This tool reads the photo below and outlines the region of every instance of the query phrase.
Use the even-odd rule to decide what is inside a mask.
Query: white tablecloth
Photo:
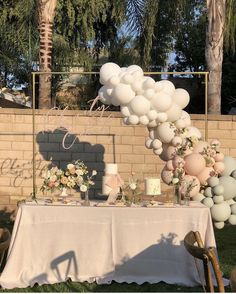
[[[35,284],[54,283],[66,280],[70,278],[74,281],[85,281],[101,283],[109,283],[113,280],[118,282],[155,283],[162,281],[172,284],[174,283],[189,286],[200,284],[199,278],[193,259],[186,251],[183,244],[184,235],[191,230],[199,230],[207,246],[215,246],[215,241],[210,212],[208,208],[199,203],[191,203],[191,207],[157,207],[153,208],[113,207],[85,207],[71,206],[21,205],[18,211],[15,223],[6,266],[0,278],[0,283],[3,288],[27,287]]]

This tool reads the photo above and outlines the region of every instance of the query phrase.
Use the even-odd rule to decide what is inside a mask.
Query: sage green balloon
[[[214,196],[213,199],[214,203],[217,204],[221,203],[225,200],[224,199],[223,195],[218,195],[220,196]]]
[[[235,214],[231,214],[228,220],[228,222],[232,225],[236,225],[236,215]]]
[[[194,201],[198,201],[201,202],[204,198],[205,200],[205,196],[203,194],[199,193],[195,195],[192,197],[193,202]]]
[[[225,201],[219,204],[214,204],[211,208],[211,214],[214,221],[221,222],[225,221],[229,218],[231,214],[231,210],[229,205]]]
[[[212,198],[208,197],[206,197],[206,198],[202,200],[202,203],[206,206],[210,208],[213,207],[214,203]]]
[[[236,203],[230,206],[231,210],[231,213],[236,215]]]
[[[218,196],[219,195],[225,194],[224,193],[224,186],[222,185],[216,185],[216,186],[212,188],[214,194]]]
[[[220,229],[224,228],[225,223],[223,222],[214,222],[214,226],[218,229]]]
[[[215,177],[212,177],[208,178],[207,182],[210,187],[213,187],[219,184],[219,178]]]
[[[236,197],[236,181],[233,177],[227,176],[221,176],[219,179],[220,185],[224,186],[224,199],[227,200],[231,199],[235,197]]]
[[[224,156],[224,161],[223,161],[225,165],[225,169],[224,169],[223,173],[220,174],[223,176],[230,176],[232,172],[236,169],[236,160],[232,157],[228,156]]]
[[[209,197],[213,197],[213,195],[214,197],[213,192],[211,187],[207,187],[204,192],[204,196]]]

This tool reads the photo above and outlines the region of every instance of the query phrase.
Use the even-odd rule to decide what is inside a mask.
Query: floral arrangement
[[[77,160],[72,163],[67,164],[66,170],[59,169],[58,167],[53,167],[49,170],[46,171],[43,175],[44,180],[42,185],[40,189],[42,191],[49,190],[53,192],[56,189],[62,190],[64,188],[74,188],[79,187],[81,192],[86,192],[89,188],[95,184],[93,178],[97,173],[94,169],[90,177],[87,166],[80,160]]]
[[[128,183],[124,186],[123,190],[130,195],[131,193],[132,201],[133,202],[135,202],[137,197],[138,196],[142,193],[140,187],[140,181],[133,176],[136,174],[132,173],[131,172],[131,177],[129,178]]]

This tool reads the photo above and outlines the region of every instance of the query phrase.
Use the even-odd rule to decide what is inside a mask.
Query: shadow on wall
[[[95,180],[95,186],[92,187],[91,192],[91,196],[101,192],[102,188],[102,177],[104,174],[105,163],[104,162],[104,153],[105,149],[103,145],[99,144],[94,144],[93,146],[90,142],[81,141],[77,135],[69,133],[69,131],[65,128],[58,128],[52,131],[42,131],[38,133],[36,137],[36,141],[39,147],[39,152],[43,157],[45,161],[50,161],[47,167],[49,169],[54,166],[56,166],[59,168],[65,169],[67,164],[79,159],[83,161],[88,168],[90,174],[94,168],[97,172]],[[87,135],[89,141],[89,136],[94,136],[94,134],[89,134],[91,135]]]

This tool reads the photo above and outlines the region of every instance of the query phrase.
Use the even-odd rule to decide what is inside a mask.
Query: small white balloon
[[[147,140],[146,138],[145,144],[146,148],[151,149],[152,149],[152,144],[153,140],[149,138]]]
[[[185,128],[186,126],[185,120],[184,120],[180,118],[181,119],[179,119],[175,122],[175,126],[179,129]]]
[[[173,146],[177,146],[182,144],[182,140],[183,141],[181,137],[177,136],[175,136],[172,140],[172,142],[171,142]]]
[[[157,149],[155,149],[153,150],[154,154],[159,155],[163,152],[163,149],[161,148]]]
[[[163,112],[159,112],[161,113],[158,113],[156,120],[161,123],[168,121],[167,120],[167,114]]]
[[[110,86],[115,86],[119,84],[120,82],[120,78],[117,76],[113,76],[108,80],[107,84]]]
[[[220,196],[214,196],[213,199],[214,203],[217,204],[221,203],[225,200],[224,199],[223,195],[218,195]]]
[[[163,90],[163,86],[159,81],[157,82],[156,82],[153,88],[155,92],[159,92]]]
[[[136,95],[137,93],[138,95],[143,93],[144,92],[142,86],[142,81],[140,80],[135,80],[131,85],[132,90],[135,91]]]
[[[218,229],[220,229],[224,228],[224,224],[225,226],[224,222],[214,222],[214,226]]]
[[[224,194],[224,186],[219,184],[219,185],[214,186],[213,189],[213,193],[216,195],[220,195]]]
[[[230,206],[231,210],[232,215],[233,214],[236,214],[236,203]]]
[[[136,115],[130,115],[128,118],[128,122],[133,125],[137,125],[139,122],[139,117]]]
[[[127,73],[123,75],[121,79],[121,82],[125,84],[132,84],[133,81],[134,83],[134,78],[131,74]]]
[[[144,96],[140,95],[136,96],[135,96],[130,103],[130,106],[132,110],[136,115],[141,116],[147,114],[150,109],[150,103]]]
[[[101,84],[105,84],[112,76],[116,76],[120,73],[121,69],[117,64],[110,62],[103,64],[100,70],[100,80]]]
[[[219,178],[215,177],[211,177],[207,179],[207,183],[212,187],[217,186],[219,183]]]
[[[129,122],[129,117],[125,117],[124,119],[123,117],[123,123],[127,125],[131,124]]]
[[[160,140],[156,139],[154,139],[152,143],[152,145],[154,149],[158,149],[162,147],[162,142]]]
[[[130,65],[129,67],[128,65],[127,72],[131,73],[140,72],[142,75],[143,73],[143,71],[141,67],[137,65]]]
[[[145,90],[143,94],[143,96],[144,96],[149,100],[150,100],[154,97],[155,93],[153,89],[151,88],[146,90]]]
[[[150,110],[147,114],[148,118],[151,120],[155,120],[158,116],[158,115],[157,111],[153,110]]]
[[[122,115],[126,116],[130,116],[131,114],[129,107],[125,106],[121,106],[120,110],[121,110]]]
[[[149,122],[148,127],[151,127],[152,128],[157,126],[158,125],[156,121],[157,120],[152,120],[154,121],[150,121],[150,124]]]
[[[175,134],[175,128],[168,123],[169,122],[165,122],[163,123],[157,127],[156,132],[158,138],[161,142],[166,143],[170,143],[173,138],[174,138]]]
[[[211,187],[207,187],[204,192],[204,196],[209,197],[213,197],[213,195],[214,197],[213,192]]]
[[[155,133],[154,129],[150,129],[152,130],[149,130],[149,136],[153,141],[155,138]]]
[[[231,214],[228,220],[228,222],[232,225],[236,225],[236,215],[232,214],[232,216]]]
[[[150,121],[149,120],[147,116],[145,115],[141,116],[140,115],[139,122],[144,125],[148,125]]]
[[[202,203],[206,206],[210,208],[213,207],[214,203],[212,198],[208,197],[206,197],[206,198],[202,200]]]
[[[180,117],[181,120],[182,118],[185,122],[186,127],[191,126],[191,120],[190,115],[185,111],[183,109]]]
[[[155,84],[155,80],[150,77],[147,77],[144,81],[142,85],[142,88],[145,90],[149,89],[154,87]]]

